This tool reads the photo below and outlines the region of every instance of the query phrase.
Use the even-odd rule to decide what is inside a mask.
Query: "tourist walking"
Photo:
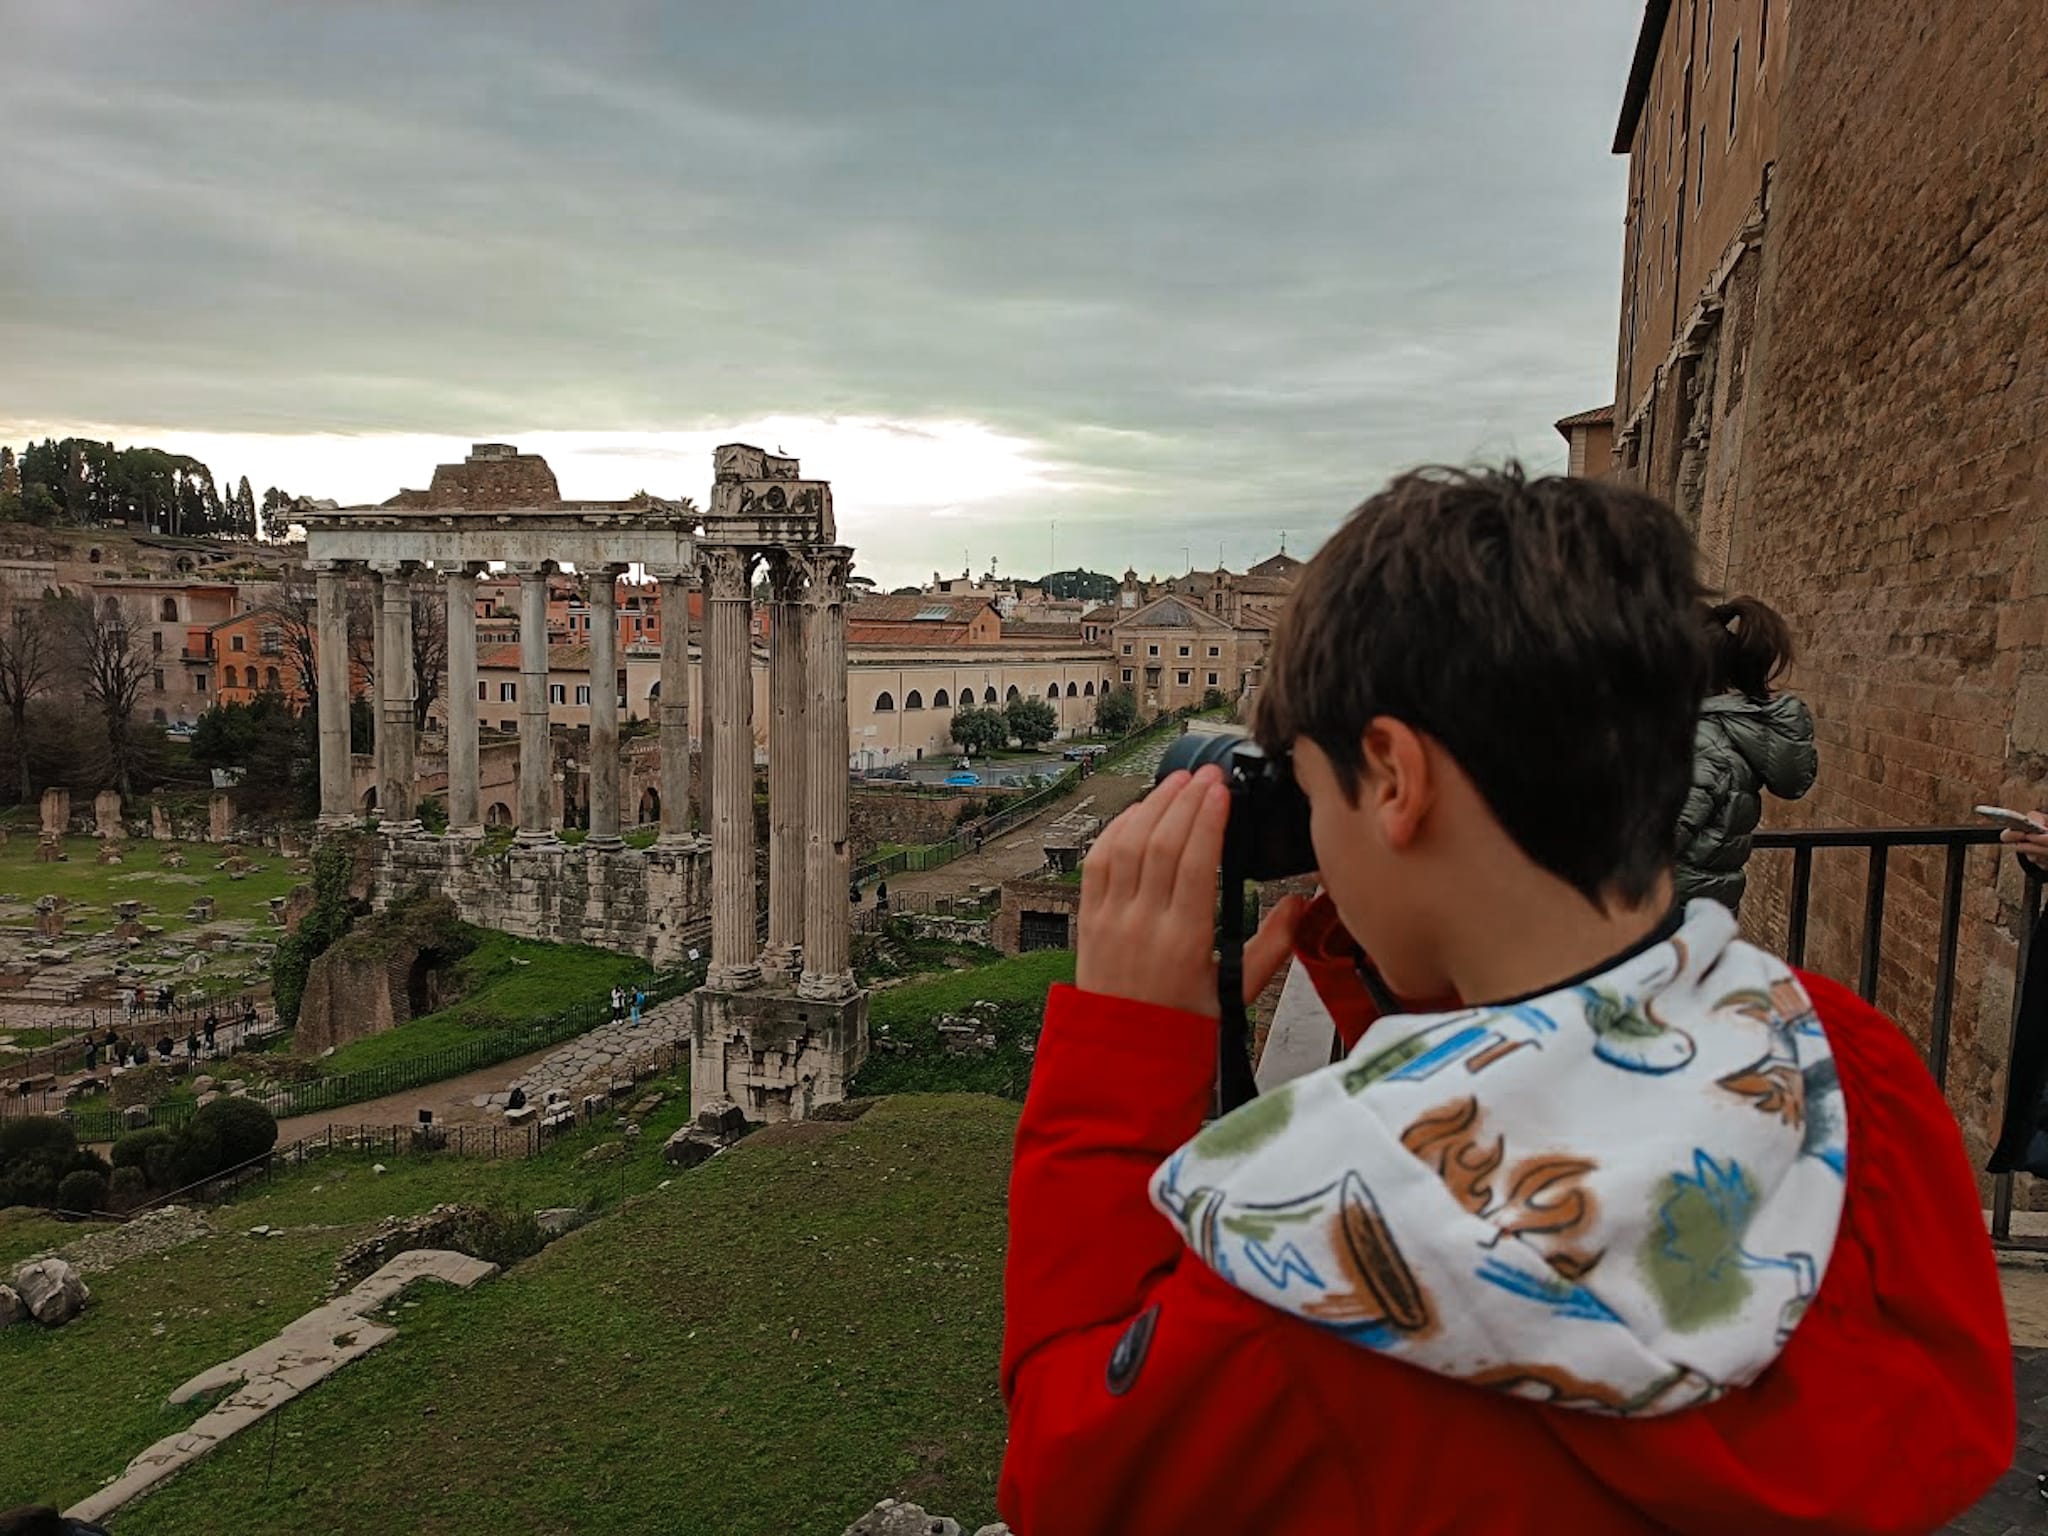
[[[638,1027],[642,1020],[642,1015],[646,1000],[645,996],[644,987],[636,984],[631,1003],[631,1022],[634,1027]]]
[[[189,1030],[186,1040],[186,1048],[188,1059],[196,1061],[200,1053],[200,1038],[197,1030]]]
[[[610,993],[611,1020],[615,1025],[621,1021],[624,1009],[624,995],[622,989],[615,984]]]
[[[89,1037],[84,1054],[84,1070],[89,1074],[96,1071],[99,1055],[99,1042],[95,1039]]]
[[[1790,801],[1806,795],[1817,775],[1814,723],[1807,705],[1792,693],[1773,693],[1773,685],[1794,657],[1789,628],[1779,613],[1754,597],[1740,597],[1706,610],[1710,653],[1710,686],[1696,726],[1692,782],[1680,816],[1675,887],[1681,902],[1706,897],[1738,911],[1746,885],[1745,868],[1761,816],[1764,791]]]
[[[886,880],[881,880],[877,885],[875,901],[876,909],[879,914],[888,911],[889,898]]]
[[[127,1006],[128,1016],[131,1022],[137,1018],[143,1011],[146,1005],[145,994],[143,987],[139,985],[127,996]]]
[[[217,1013],[210,1007],[203,1024],[205,1049],[210,1057],[215,1052],[218,1023]]]

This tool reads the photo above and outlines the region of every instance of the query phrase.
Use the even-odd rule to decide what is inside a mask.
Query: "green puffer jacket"
[[[1787,799],[1799,799],[1813,786],[1817,773],[1814,723],[1805,703],[1786,693],[1762,702],[1739,694],[1723,694],[1706,700],[1696,730],[1693,778],[1679,823],[1677,887],[1681,901],[1705,896],[1737,910],[1746,886],[1745,868],[1762,811],[1762,791]]]

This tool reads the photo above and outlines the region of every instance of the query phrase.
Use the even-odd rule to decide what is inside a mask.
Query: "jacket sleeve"
[[[1778,702],[1788,716],[1789,730],[1774,735],[1765,773],[1765,786],[1781,798],[1795,800],[1802,798],[1816,782],[1818,765],[1814,721],[1805,701],[1783,694]]]
[[[1003,1516],[1024,1536],[1121,1536],[1261,1529],[1305,1499],[1345,1499],[1349,1473],[1327,1450],[1324,1426],[1290,1386],[1268,1332],[1281,1321],[1188,1262],[1180,1235],[1151,1205],[1147,1188],[1155,1168],[1199,1129],[1210,1099],[1215,1059],[1215,1022],[1206,1018],[1060,988],[1051,995],[1017,1139],[1011,1190],[1002,1386],[1011,1422],[1000,1493]],[[1111,1361],[1128,1337],[1118,1370]]]

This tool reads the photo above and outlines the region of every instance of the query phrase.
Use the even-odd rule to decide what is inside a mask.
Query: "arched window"
[[[985,688],[983,695],[984,704],[992,705],[998,702],[998,695],[992,686]]]
[[[1085,684],[1084,693],[1084,697],[1094,697],[1096,692],[1095,683],[1091,680]]]
[[[936,691],[932,705],[933,709],[945,709],[951,707],[948,691],[942,688]]]
[[[1047,696],[1048,700],[1058,701],[1060,695],[1060,690],[1057,683],[1048,684]]]
[[[1066,686],[1066,697],[1071,698],[1075,698],[1079,696],[1077,685],[1073,682],[1069,681]]]
[[[89,549],[89,562],[93,564],[100,564],[103,558],[103,551],[98,547],[93,547]]]
[[[878,697],[875,704],[875,713],[881,713],[895,712],[895,704],[892,694],[884,690]]]
[[[905,696],[904,707],[906,711],[921,711],[925,707],[922,694],[917,690],[912,690]]]
[[[161,620],[168,622],[176,622],[178,618],[176,599],[166,597],[162,600],[161,609]]]
[[[654,788],[650,787],[643,791],[638,810],[638,821],[643,824],[659,821],[661,812],[659,792]]]
[[[230,689],[238,687],[237,669],[232,666],[227,666],[224,672],[224,686]]]
[[[1020,697],[1019,689],[1013,684],[1008,687],[1006,695],[1006,700],[1014,701]]]

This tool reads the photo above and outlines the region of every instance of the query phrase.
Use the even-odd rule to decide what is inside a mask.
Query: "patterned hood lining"
[[[1362,1346],[1469,1383],[1588,1412],[1649,1417],[1691,1406],[1753,1381],[1780,1353],[1825,1274],[1842,1213],[1847,1140],[1842,1101],[1828,1040],[1804,990],[1784,962],[1736,939],[1734,918],[1715,902],[1693,902],[1677,935],[1580,984],[1513,1005],[1383,1018],[1345,1059],[1259,1098],[1204,1129],[1154,1173],[1151,1196],[1207,1267],[1244,1292]]]

